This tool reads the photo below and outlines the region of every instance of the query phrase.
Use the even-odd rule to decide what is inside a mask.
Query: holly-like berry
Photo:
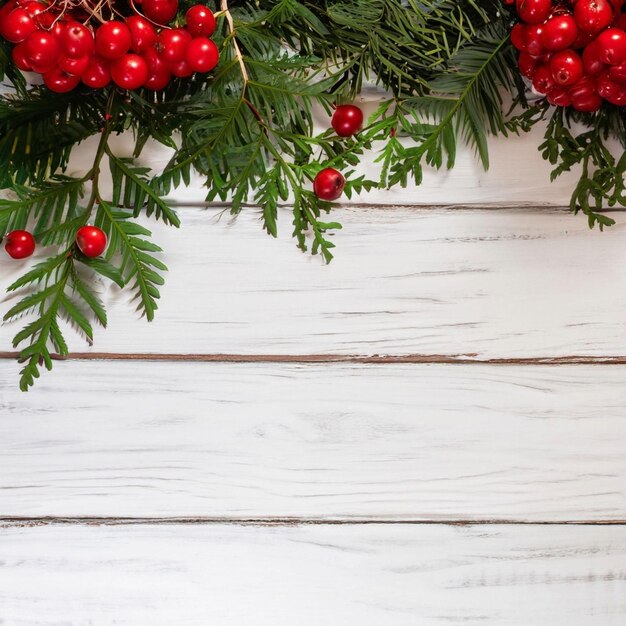
[[[32,70],[44,74],[53,68],[58,62],[61,56],[61,48],[57,37],[54,33],[41,30],[37,30],[30,35],[26,40],[25,45],[25,52]]]
[[[608,28],[598,35],[596,41],[597,45],[598,55],[601,61],[609,65],[616,65],[620,64],[626,60],[626,32],[617,28]]]
[[[10,256],[15,259],[23,259],[32,255],[35,250],[36,245],[34,237],[30,232],[23,230],[15,230],[6,235],[6,240],[5,249]]]
[[[106,234],[99,228],[94,226],[83,226],[77,231],[76,238],[76,243],[81,252],[86,256],[90,258],[94,258],[102,255],[106,248],[107,240]]]
[[[536,24],[544,22],[550,15],[553,9],[552,0],[517,0],[516,5],[518,15],[523,21],[529,24]]]
[[[578,35],[578,29],[575,19],[569,14],[560,14],[552,17],[543,24],[541,35],[541,41],[545,49],[549,51],[556,51],[568,48],[574,43]]]
[[[189,68],[194,72],[199,72],[206,73],[215,68],[219,61],[219,51],[215,43],[210,39],[203,37],[197,37],[191,41],[187,47],[185,60]]]
[[[614,18],[614,12],[611,3],[607,0],[577,0],[574,9],[574,17],[578,27],[583,31],[593,34],[598,33],[608,27],[612,22]]]
[[[31,34],[37,30],[37,24],[24,8],[18,7],[11,11],[4,19],[2,25],[2,36],[9,41],[13,43],[18,43],[23,41]]]
[[[583,75],[584,71],[582,58],[574,51],[568,49],[556,53],[551,57],[549,66],[553,77],[556,83],[563,86],[571,85],[578,81]]]
[[[345,187],[346,181],[343,175],[337,170],[333,168],[325,168],[318,173],[315,178],[313,184],[313,189],[316,196],[321,199],[327,201],[333,201],[338,199],[342,194]]]
[[[77,87],[80,81],[80,76],[72,75],[65,72],[60,67],[56,66],[51,69],[43,75],[44,83],[50,90],[59,93],[66,93],[71,91]]]
[[[95,39],[95,47],[97,54],[104,58],[111,59],[116,59],[121,57],[129,51],[132,41],[131,33],[128,27],[124,22],[113,20],[103,24],[97,29]]]
[[[194,5],[186,12],[185,16],[186,28],[193,37],[209,37],[214,33],[216,26],[216,21],[214,16],[210,9],[203,5]]]
[[[140,88],[146,83],[149,74],[147,61],[141,56],[136,54],[131,53],[125,55],[120,58],[113,61],[110,66],[111,77],[114,83],[122,88],[131,90]]]
[[[93,55],[95,48],[94,36],[91,30],[78,22],[74,22],[66,26],[61,32],[59,36],[59,42],[64,54],[71,58],[86,57]]]
[[[95,56],[91,61],[90,64],[81,77],[82,82],[89,87],[96,89],[100,89],[106,87],[111,81],[111,77],[109,67],[109,61],[100,57]]]
[[[172,21],[178,11],[178,0],[143,0],[141,4],[142,10],[145,17],[159,25],[165,25]]]
[[[164,59],[170,63],[177,63],[186,59],[187,49],[192,40],[192,38],[188,31],[182,28],[171,29],[163,29],[159,35],[158,46]]]
[[[126,24],[130,30],[132,39],[131,48],[134,52],[141,53],[145,52],[154,47],[157,42],[158,38],[156,30],[148,20],[141,16],[137,15],[126,18]]]
[[[362,128],[364,116],[362,110],[358,107],[354,105],[341,105],[336,108],[331,121],[332,127],[339,136],[344,137],[348,137],[354,135]]]

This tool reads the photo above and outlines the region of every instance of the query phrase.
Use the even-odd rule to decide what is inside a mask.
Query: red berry
[[[611,66],[609,70],[609,75],[611,79],[617,82],[622,83],[626,83],[626,61],[618,65]]]
[[[617,28],[608,28],[599,35],[596,40],[599,59],[609,65],[616,65],[620,64],[626,60],[626,32]]]
[[[190,69],[195,72],[200,72],[204,73],[209,72],[219,63],[219,50],[213,41],[204,37],[199,37],[192,40],[188,45],[185,59]]]
[[[552,10],[552,0],[517,0],[516,3],[517,12],[521,20],[530,24],[536,24],[544,22],[549,17]]]
[[[192,40],[191,36],[184,28],[168,29],[163,29],[159,35],[159,46],[162,55],[165,60],[171,63],[177,63],[186,59],[187,49]]]
[[[76,238],[76,243],[81,252],[87,257],[94,258],[99,256],[106,250],[107,240],[106,234],[101,229],[94,226],[83,226],[77,231]]]
[[[145,84],[145,88],[155,91],[159,91],[165,88],[169,83],[171,79],[171,71],[169,65],[159,57],[159,56],[154,49],[154,56],[144,56],[148,64],[149,74]]]
[[[158,37],[156,30],[148,20],[141,16],[137,15],[126,18],[126,23],[131,33],[132,42],[131,49],[137,53],[141,53],[150,49],[157,43]]]
[[[518,61],[519,70],[522,75],[532,79],[533,76],[540,62],[534,57],[526,53],[520,53]]]
[[[568,91],[570,98],[575,99],[586,98],[596,93],[596,85],[595,80],[587,76],[583,76],[578,82],[569,87]]]
[[[90,64],[81,77],[82,82],[86,85],[94,89],[98,89],[106,87],[111,81],[111,77],[109,67],[109,61],[100,57],[96,57],[91,60]]]
[[[556,51],[565,49],[571,46],[577,38],[578,32],[578,28],[574,19],[570,14],[560,14],[550,18],[543,24],[541,38],[542,43],[546,50],[551,51]]]
[[[143,86],[146,82],[148,78],[148,64],[142,56],[131,53],[125,55],[111,63],[110,69],[111,77],[115,84],[124,89],[134,90]]]
[[[541,56],[547,51],[543,43],[542,35],[544,26],[542,25],[530,25],[526,27],[525,36],[525,51],[529,54],[536,57]]]
[[[59,39],[62,50],[66,56],[75,58],[80,57],[89,56],[93,54],[95,49],[94,36],[91,30],[77,22],[73,22],[65,27],[60,34]]]
[[[584,48],[582,56],[584,71],[585,74],[592,76],[600,74],[607,66],[600,58],[599,53],[599,48],[596,42],[593,42]]]
[[[547,94],[547,99],[549,103],[555,106],[560,106],[565,107],[571,105],[571,98],[568,92],[564,87],[556,86]]]
[[[172,21],[178,11],[178,0],[144,0],[141,4],[144,15],[150,20],[161,25],[165,25]]]
[[[594,112],[600,109],[603,99],[596,93],[594,92],[587,95],[574,98],[573,96],[572,99],[571,106],[575,109],[582,112]]]
[[[550,60],[550,70],[556,83],[560,85],[570,85],[576,82],[582,77],[584,72],[582,59],[574,50],[564,50],[554,54]]]
[[[603,98],[611,102],[614,100],[623,89],[621,85],[611,79],[608,72],[605,72],[597,78],[597,93]]]
[[[547,66],[543,65],[536,69],[533,79],[533,88],[539,93],[545,95],[555,86],[555,82],[553,78],[552,74]]]
[[[322,200],[331,201],[337,200],[342,194],[344,190],[346,182],[345,178],[340,172],[333,168],[325,168],[318,173],[315,178],[313,184],[313,189],[316,196]]]
[[[52,32],[40,31],[36,31],[29,36],[25,43],[25,52],[28,60],[33,70],[42,74],[46,73],[56,65],[61,55],[61,49],[56,35]]]
[[[189,66],[186,60],[183,60],[177,63],[170,64],[170,69],[172,74],[177,77],[183,78],[191,76],[193,74],[193,70]]]
[[[58,67],[69,75],[81,77],[90,65],[92,57],[86,55],[80,57],[62,56],[59,60]]]
[[[130,48],[132,42],[131,33],[126,24],[120,21],[109,21],[100,26],[96,31],[95,42],[95,46],[97,54],[104,58],[113,59],[119,58],[126,54]]]
[[[526,51],[527,47],[526,40],[526,26],[520,23],[516,23],[513,27],[510,34],[511,43],[517,50],[522,51]]]
[[[37,24],[24,8],[18,7],[11,11],[5,18],[2,24],[2,34],[4,38],[13,43],[23,42],[29,35],[37,30]]]
[[[16,230],[7,234],[5,249],[10,256],[15,259],[21,259],[26,258],[32,255],[36,246],[34,237],[30,232],[23,230]]]
[[[339,136],[344,137],[348,137],[357,133],[362,127],[364,117],[361,109],[354,105],[339,105],[336,109],[332,117],[331,123],[332,127]]]
[[[606,0],[578,0],[575,5],[574,10],[574,17],[578,27],[582,30],[595,34],[608,27],[614,19],[614,13],[611,4]]]
[[[210,9],[203,5],[194,5],[187,11],[185,16],[186,28],[193,37],[209,37],[214,33],[216,26],[216,21],[214,16]]]
[[[26,71],[33,71],[27,56],[25,42],[21,42],[14,47],[12,51],[12,59],[14,63],[19,70]]]
[[[59,93],[67,93],[77,87],[80,81],[80,77],[71,75],[65,72],[59,67],[54,67],[43,75],[44,83],[50,90]]]

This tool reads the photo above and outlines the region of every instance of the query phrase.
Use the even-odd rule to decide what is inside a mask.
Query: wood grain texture
[[[96,516],[319,519],[572,521],[576,520],[626,520],[626,366],[515,367],[478,365],[292,365],[120,362],[62,362],[27,395],[15,390],[16,363],[0,362],[0,442],[0,516]]]
[[[325,268],[318,259],[300,255],[290,239],[288,210],[282,214],[282,238],[276,242],[262,233],[258,210],[250,209],[235,222],[215,211],[184,210],[182,232],[157,225],[155,238],[167,251],[165,258],[171,269],[155,323],[139,322],[127,295],[108,287],[102,296],[109,305],[110,328],[96,333],[96,352],[132,353],[337,354],[403,354],[474,355],[484,358],[626,355],[626,270],[622,259],[626,241],[626,224],[601,232],[588,230],[586,222],[565,212],[526,210],[428,210],[357,207],[337,210],[334,217],[342,221],[345,229],[337,236],[337,258]],[[7,310],[17,297],[1,295],[4,288],[29,265],[4,259],[0,261],[0,306]],[[0,351],[10,350],[12,338],[22,323],[0,326]],[[84,352],[90,349],[70,331],[71,349]]]
[[[12,625],[107,624],[160,626],[210,624],[246,626],[305,626],[358,624],[364,626],[434,626],[456,624],[487,624],[497,626],[622,626],[626,620],[626,527],[461,527],[400,525],[396,526],[296,527],[181,526],[14,528],[0,529],[0,622]]]

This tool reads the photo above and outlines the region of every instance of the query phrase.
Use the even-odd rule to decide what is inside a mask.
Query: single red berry
[[[552,10],[552,0],[516,0],[516,6],[517,12],[521,20],[530,24],[536,24],[544,22],[549,17]]]
[[[55,66],[60,58],[61,54],[61,49],[56,35],[52,32],[41,31],[39,30],[32,33],[25,42],[25,51],[27,58],[33,70],[39,73],[44,74]]]
[[[4,38],[13,43],[18,43],[24,41],[29,35],[37,30],[37,24],[24,8],[18,7],[9,13],[5,18],[2,24],[2,34]]]
[[[139,15],[134,15],[126,19],[126,23],[131,33],[132,42],[130,47],[134,52],[141,53],[146,51],[153,47],[157,43],[158,37],[156,30],[152,24],[145,18]]]
[[[576,97],[572,97],[571,105],[575,110],[583,112],[594,112],[600,109],[602,104],[603,100],[595,91],[587,95]]]
[[[35,250],[36,245],[34,237],[30,232],[23,230],[16,230],[7,234],[5,249],[10,256],[15,259],[22,259],[31,256]]]
[[[575,42],[578,34],[578,28],[574,19],[570,14],[560,14],[552,17],[545,22],[542,27],[541,41],[546,50],[551,51],[556,51],[568,48]]]
[[[148,19],[160,25],[165,25],[172,21],[178,11],[178,0],[143,0],[141,4],[143,13]]]
[[[169,65],[154,48],[150,48],[142,54],[148,66],[148,77],[144,87],[154,91],[159,91],[165,88],[170,82],[172,73]]]
[[[185,78],[190,76],[193,74],[193,70],[189,66],[186,60],[182,60],[181,62],[175,63],[169,65],[171,73],[175,76],[181,78]]]
[[[549,65],[552,75],[556,83],[560,85],[570,85],[578,81],[583,75],[584,72],[582,58],[573,50],[568,49],[556,53],[551,57]]]
[[[78,86],[80,80],[80,76],[71,75],[65,72],[58,66],[51,69],[43,75],[44,84],[52,91],[59,93],[66,93],[71,91]]]
[[[362,110],[356,105],[341,105],[336,108],[332,117],[331,122],[332,127],[339,136],[344,137],[348,137],[354,135],[362,128],[364,116]]]
[[[158,46],[164,59],[170,63],[177,63],[186,59],[187,50],[192,40],[192,38],[188,31],[182,28],[171,29],[167,28],[162,30],[159,35],[159,41]]]
[[[511,42],[514,47],[521,52],[527,51],[526,34],[526,26],[520,23],[518,23],[513,26],[510,35]]]
[[[58,67],[66,73],[80,78],[85,72],[90,65],[92,60],[92,57],[86,55],[79,57],[61,56],[58,63]]]
[[[596,93],[596,83],[594,79],[585,75],[582,78],[568,88],[569,95],[572,100],[576,99],[587,98]]]
[[[338,199],[342,194],[344,190],[346,182],[345,178],[340,172],[333,168],[325,168],[318,173],[315,178],[313,184],[313,189],[316,196],[321,199],[327,201],[333,201]]]
[[[112,20],[103,24],[96,30],[95,41],[95,46],[97,54],[104,58],[113,59],[120,58],[129,51],[132,41],[131,32],[124,22]]]
[[[571,98],[566,88],[559,86],[555,86],[547,95],[547,100],[551,105],[565,107],[571,105]]]
[[[185,60],[190,69],[195,72],[207,73],[216,67],[219,61],[219,51],[215,43],[210,39],[203,37],[197,37],[190,42],[187,48]]]
[[[555,82],[551,72],[546,65],[541,65],[536,70],[532,81],[533,87],[537,93],[544,95],[550,92],[551,89],[555,87]]]
[[[614,19],[614,15],[613,8],[608,0],[578,0],[574,7],[574,17],[578,27],[582,30],[593,34],[597,33],[608,27]]]
[[[25,42],[21,42],[14,47],[12,51],[12,59],[14,63],[19,70],[26,71],[33,71],[27,56]]]
[[[193,37],[209,37],[214,33],[216,26],[216,21],[214,15],[208,7],[203,5],[193,5],[186,13],[185,18],[186,28]]]
[[[91,61],[90,64],[81,77],[82,82],[86,85],[94,89],[100,89],[106,87],[111,81],[111,77],[109,67],[109,61],[100,57],[95,56]]]
[[[94,36],[92,31],[77,21],[66,26],[60,34],[59,38],[61,47],[63,52],[66,56],[75,58],[93,55],[95,48]]]
[[[583,49],[582,57],[584,72],[587,75],[592,76],[600,74],[607,66],[600,58],[599,54],[600,54],[599,48],[596,42],[594,41]]]
[[[526,27],[525,34],[525,51],[529,54],[536,57],[542,56],[547,52],[543,42],[543,31],[544,25],[540,24],[538,25],[530,25]]]
[[[611,102],[618,96],[623,89],[622,85],[616,82],[611,79],[608,71],[600,75],[596,80],[597,88],[597,93],[603,98]]]
[[[83,226],[77,231],[76,238],[76,243],[81,252],[86,256],[90,258],[94,258],[102,255],[106,248],[107,244],[107,238],[105,233],[100,228],[93,226]]]
[[[518,60],[518,65],[520,72],[522,75],[532,79],[536,70],[540,63],[536,58],[526,53],[520,53]]]
[[[609,28],[599,34],[596,40],[599,58],[603,62],[609,65],[616,65],[620,64],[626,60],[626,32],[617,28]]]
[[[146,82],[148,78],[148,64],[142,56],[131,53],[112,61],[110,68],[111,77],[114,83],[124,89],[133,90],[142,87]]]
[[[618,65],[612,66],[609,69],[609,75],[611,79],[617,82],[622,84],[626,83],[626,61]]]

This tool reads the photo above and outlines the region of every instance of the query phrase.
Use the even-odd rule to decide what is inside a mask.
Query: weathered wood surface
[[[64,362],[27,395],[15,390],[15,363],[0,361],[0,442],[0,516],[93,516],[328,519],[552,521],[626,519],[626,366],[517,367],[485,365],[292,365],[120,362]]]
[[[623,260],[626,243],[626,223],[603,232],[589,230],[584,219],[561,212],[542,210],[420,210],[412,208],[362,208],[338,209],[335,216],[345,227],[336,237],[337,257],[327,268],[298,252],[290,239],[289,213],[285,210],[279,242],[262,233],[258,210],[250,209],[234,223],[215,211],[185,210],[183,231],[157,226],[155,230],[170,270],[155,323],[139,322],[128,297],[109,287],[103,295],[110,311],[110,328],[96,333],[96,352],[150,353],[330,354],[405,354],[472,355],[483,358],[626,355],[626,272]],[[25,270],[27,264],[1,260],[0,290]],[[12,336],[24,325],[19,323],[0,326],[0,351],[10,350]],[[90,349],[70,331],[72,349],[86,351]],[[16,302],[16,296],[0,295],[3,309]]]
[[[362,626],[432,626],[456,624],[481,624],[497,626],[623,626],[626,620],[626,529],[622,527],[540,527],[498,526],[462,527],[405,525],[273,527],[203,526],[147,526],[131,527],[69,527],[5,528],[0,535],[0,622],[13,625],[104,624],[164,626],[210,624],[245,626],[305,626],[358,624]]]

